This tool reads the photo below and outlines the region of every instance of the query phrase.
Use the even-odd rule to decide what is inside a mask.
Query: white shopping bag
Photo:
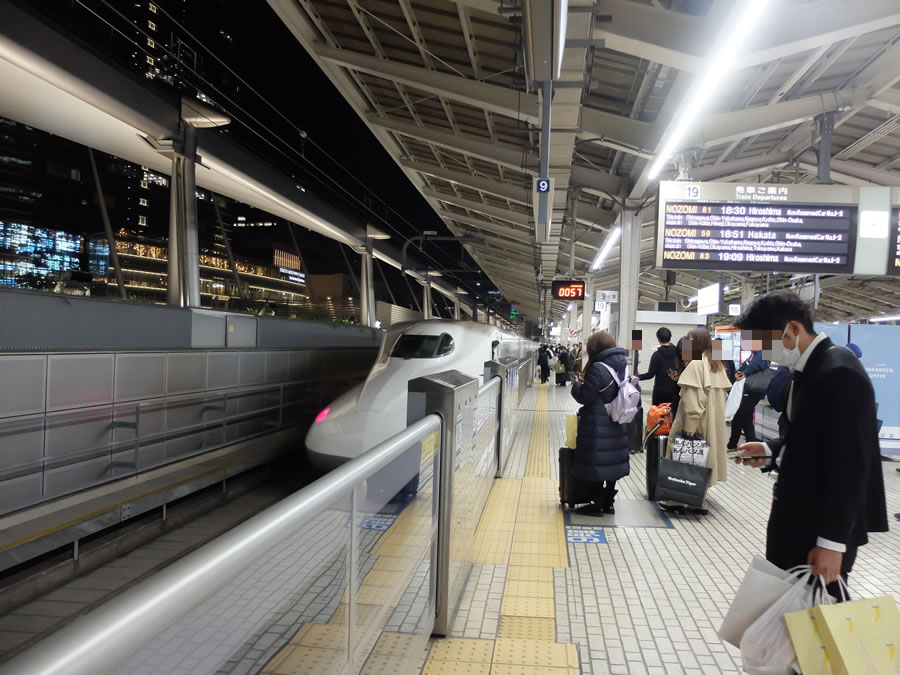
[[[740,642],[747,628],[793,586],[797,578],[769,562],[762,555],[756,554],[753,559],[737,592],[718,633],[721,639],[736,647],[740,647]]]
[[[730,422],[740,407],[744,390],[746,379],[742,379],[736,381],[731,390],[726,401],[725,414],[725,419]]]
[[[805,566],[803,575],[755,621],[745,631],[740,643],[743,671],[754,675],[773,674],[783,675],[791,672],[797,658],[784,616],[788,613],[809,609],[816,604],[816,594],[814,588],[809,583],[812,578],[811,568]]]

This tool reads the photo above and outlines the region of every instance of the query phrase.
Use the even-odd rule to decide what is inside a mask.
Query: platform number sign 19
[[[536,184],[538,193],[549,193],[550,189],[550,181],[545,178],[538,179]]]

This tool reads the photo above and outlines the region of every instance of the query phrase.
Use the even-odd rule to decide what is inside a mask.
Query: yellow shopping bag
[[[578,419],[577,415],[566,415],[566,447],[573,449],[576,447],[577,427],[577,423]]]
[[[820,605],[811,610],[819,630],[835,675],[889,675],[900,672],[900,612],[893,596],[884,596],[833,605]]]
[[[811,610],[803,610],[786,614],[784,618],[796,653],[797,661],[801,668],[803,675],[833,675],[834,673],[814,615]]]

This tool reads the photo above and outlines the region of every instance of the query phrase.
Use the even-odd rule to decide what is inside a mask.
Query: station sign
[[[740,304],[729,304],[728,311],[729,316],[733,316],[736,317],[741,315],[742,305]]]
[[[657,235],[657,267],[669,269],[827,273],[852,273],[857,236],[858,190],[850,187],[829,185],[781,185],[681,182],[665,181],[660,183]]]
[[[900,275],[900,208],[894,208],[891,212],[891,217],[888,252],[889,256],[888,258],[887,273],[890,275]]]
[[[618,291],[595,291],[594,294],[596,300],[598,301],[612,303],[618,303]]]
[[[552,280],[552,298],[559,300],[582,300],[585,295],[585,285],[584,281],[578,280]]]

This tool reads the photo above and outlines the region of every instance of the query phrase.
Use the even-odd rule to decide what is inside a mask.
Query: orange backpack
[[[656,435],[665,435],[670,434],[673,417],[670,403],[662,403],[651,407],[648,413],[647,426],[648,431]]]

